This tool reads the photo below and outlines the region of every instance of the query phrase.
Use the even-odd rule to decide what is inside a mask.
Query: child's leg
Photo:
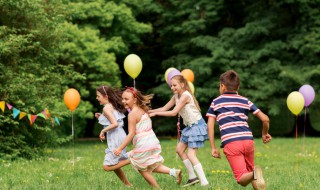
[[[172,170],[170,168],[161,164],[162,165],[160,165],[156,168],[153,170],[153,172],[165,174],[170,174],[170,170]]]
[[[179,184],[181,183],[182,177],[182,173],[180,169],[176,169],[172,168],[172,169],[166,166],[161,164],[162,165],[160,165],[152,171],[155,172],[164,174],[168,174],[176,178],[176,182]]]
[[[194,166],[194,168],[196,172],[197,173],[200,180],[202,186],[208,185],[209,184],[207,180],[201,164],[196,156],[197,150],[196,148],[188,148],[188,157]]]
[[[186,167],[189,177],[188,179],[193,179],[197,177],[195,173],[194,174],[193,166],[188,157],[187,153],[185,151],[187,148],[187,144],[182,142],[179,142],[176,148],[176,151]]]
[[[253,171],[254,153],[254,149],[253,144],[249,146],[245,145],[249,142],[243,141],[236,141],[234,142],[229,143],[224,147],[223,151],[226,156],[227,159],[235,177],[238,183],[242,186],[246,186],[253,181],[253,174],[252,169]],[[246,154],[246,158],[244,154],[244,152]]]
[[[129,159],[125,159],[127,160],[123,160],[118,163],[119,164],[109,166],[107,165],[103,165],[103,169],[107,171],[113,171],[122,167],[126,165],[130,164],[130,163]]]
[[[140,173],[149,184],[153,187],[157,189],[161,189],[160,188],[152,174],[152,172],[148,171],[139,171]]]
[[[125,174],[121,168],[115,170],[114,171],[121,181],[127,186],[131,186],[131,184],[128,180]]]

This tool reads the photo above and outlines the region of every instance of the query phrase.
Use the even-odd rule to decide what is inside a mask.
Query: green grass
[[[57,190],[68,189],[110,189],[114,190],[123,189],[127,189],[119,180],[113,172],[105,172],[101,167],[104,156],[104,150],[107,144],[97,141],[92,142],[76,142],[74,147],[75,163],[73,167],[72,161],[72,145],[56,149],[51,149],[45,150],[49,156],[30,161],[23,160],[11,162],[0,160],[0,189],[53,189]],[[268,189],[276,190],[297,189],[315,189],[320,187],[320,162],[319,158],[320,150],[320,138],[302,138],[297,139],[291,138],[275,138],[271,143],[264,145],[259,138],[255,140],[255,163],[262,166],[264,173],[264,177],[267,183]],[[221,190],[235,190],[244,188],[237,184],[234,178],[227,161],[222,153],[222,159],[213,159],[210,155],[209,143],[207,141],[205,147],[198,151],[198,157],[202,164],[212,189]],[[162,150],[162,155],[165,160],[165,165],[169,167],[181,168],[183,172],[183,184],[187,179],[187,174],[182,162],[175,153],[176,140],[161,140]],[[126,173],[129,180],[134,185],[134,189],[151,189],[144,179],[128,165],[123,168]],[[162,189],[179,189],[172,177],[162,174],[153,174]],[[187,189],[199,189],[201,188],[198,184]],[[246,189],[252,189],[250,184]],[[221,141],[217,141],[217,145]]]

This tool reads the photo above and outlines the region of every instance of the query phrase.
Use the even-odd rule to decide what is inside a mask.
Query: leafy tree
[[[86,113],[79,122],[79,126],[83,126],[81,130],[85,132],[81,135],[90,136],[94,136],[94,125],[97,125],[93,112],[100,111],[96,98],[96,88],[100,85],[104,84],[119,88],[122,87],[120,73],[121,75],[120,65],[122,66],[124,58],[129,52],[129,47],[133,44],[141,43],[140,35],[151,31],[150,25],[138,22],[129,7],[121,1],[113,1],[99,0],[95,1],[87,0],[72,0],[65,1],[67,12],[68,23],[66,23],[67,37],[67,41],[62,47],[62,53],[60,56],[60,63],[64,65],[72,64],[75,68],[77,72],[82,73],[86,76],[87,80],[77,82],[76,87],[85,91],[82,95],[82,99],[86,104]],[[131,4],[136,3],[140,2],[131,2]]]
[[[291,115],[286,106],[286,98],[291,91],[298,90],[301,85],[309,83],[316,89],[320,87],[317,83],[319,76],[319,47],[315,44],[319,44],[319,2],[297,1],[209,1],[205,0],[199,1],[178,1],[168,0],[158,2],[160,6],[157,13],[156,20],[152,22],[155,29],[154,33],[159,35],[158,41],[161,48],[163,70],[160,77],[164,82],[163,75],[166,68],[175,67],[180,70],[188,67],[195,72],[195,83],[196,94],[205,115],[212,98],[218,96],[219,75],[229,69],[237,70],[241,78],[241,84],[240,93],[248,97],[272,117],[272,123],[278,126],[274,133],[280,135],[288,133],[293,125]],[[168,87],[164,83],[152,90],[159,96],[168,98]],[[252,121],[255,126],[259,124]],[[259,131],[253,131],[259,135]],[[318,103],[317,99],[314,104]]]
[[[83,79],[82,76],[73,71],[72,66],[59,65],[57,59],[62,40],[65,36],[63,25],[64,20],[63,7],[59,1],[51,2],[38,0],[30,1],[0,0],[0,14],[1,12],[0,24],[0,100],[10,104],[14,107],[29,114],[37,114],[48,108],[52,116],[57,116],[62,121],[65,119],[61,115],[67,115],[67,110],[63,103],[62,98],[63,92],[70,80],[79,79]],[[49,145],[54,145],[64,142],[69,139],[64,136],[59,135],[59,127],[53,128],[50,120],[45,120],[39,116],[31,127],[26,116],[21,120],[12,117],[12,111],[6,109],[4,113],[0,114],[0,157],[6,159],[14,159],[18,157],[22,157],[31,158],[42,152],[43,148]]]

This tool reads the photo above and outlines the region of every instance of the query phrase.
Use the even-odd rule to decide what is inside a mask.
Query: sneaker
[[[180,185],[182,180],[182,171],[179,169],[177,169],[175,174],[176,176],[176,181],[178,185]]]
[[[266,188],[265,180],[264,179],[262,173],[262,168],[259,166],[255,166],[253,173],[254,179],[255,181],[256,179],[256,185],[258,190],[265,190]]]
[[[199,183],[200,180],[198,178],[198,177],[191,179],[190,180],[189,178],[185,185],[181,186],[183,187],[187,187],[193,185],[197,183]]]

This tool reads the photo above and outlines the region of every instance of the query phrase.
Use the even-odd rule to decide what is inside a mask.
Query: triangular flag
[[[27,115],[25,112],[20,112],[19,119],[20,120]]]
[[[60,122],[58,118],[56,116],[55,119],[56,123],[60,126]]]
[[[13,118],[16,118],[19,114],[20,112],[21,111],[13,107]]]
[[[41,117],[45,119],[46,119],[46,117],[43,113],[40,113],[36,115],[40,117]]]
[[[0,107],[2,111],[3,113],[5,109],[5,101],[0,101]]]
[[[12,110],[10,109],[12,109],[12,105],[11,105],[7,103],[6,106],[7,104],[8,109]]]
[[[48,118],[52,115],[50,114],[48,109],[46,109],[46,117]]]
[[[37,117],[37,115],[31,115],[29,113],[28,118],[29,116],[30,115],[29,121],[30,119],[30,125],[32,125],[36,119]]]

